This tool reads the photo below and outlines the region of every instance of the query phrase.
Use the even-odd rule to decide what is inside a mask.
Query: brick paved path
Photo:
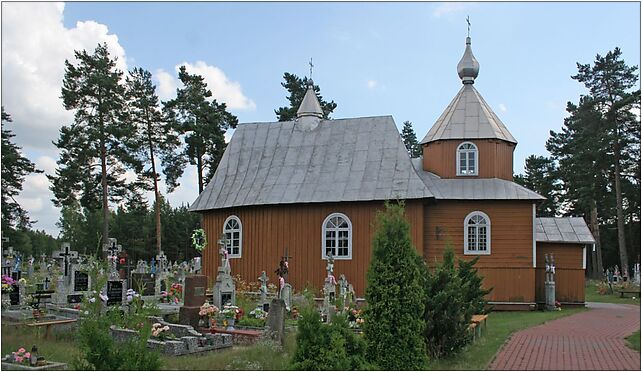
[[[590,303],[588,311],[551,321],[544,324],[515,333],[498,354],[488,369],[495,370],[640,370],[641,364],[640,354],[627,347],[625,338],[640,328],[640,307],[634,305]]]

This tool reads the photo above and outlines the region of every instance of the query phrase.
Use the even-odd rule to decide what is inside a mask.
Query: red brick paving
[[[635,305],[590,303],[588,311],[551,321],[544,324],[515,333],[503,347],[488,369],[495,370],[640,370],[641,366],[640,354],[627,347],[625,337],[640,329],[640,307]]]

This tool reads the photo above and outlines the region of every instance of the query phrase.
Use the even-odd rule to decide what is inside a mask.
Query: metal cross
[[[468,29],[468,37],[470,37],[470,28],[471,24],[469,18],[469,16],[467,16],[466,21],[467,21]]]
[[[78,256],[78,252],[74,251],[70,251],[70,247],[69,243],[63,243],[63,247],[64,251],[62,249],[59,251],[53,253],[53,257],[55,257],[63,259],[64,264],[65,276],[68,276],[69,267],[70,261],[69,263],[69,258],[77,258]]]
[[[44,290],[48,290],[49,289],[49,285],[50,281],[49,277],[46,277],[44,281],[44,285],[43,286]]]
[[[312,75],[313,69],[314,66],[312,62],[312,58],[310,58],[309,67],[310,65],[310,79],[312,79]]]
[[[293,257],[288,255],[288,249],[289,248],[285,247],[284,252],[284,256],[282,256],[282,260],[286,262],[288,262],[289,258],[293,258]]]

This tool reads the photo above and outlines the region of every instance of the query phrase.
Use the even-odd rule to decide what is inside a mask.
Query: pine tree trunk
[[[203,189],[203,175],[202,173],[203,171],[202,166],[203,168],[202,161],[202,155],[200,151],[200,148],[198,148],[197,153],[197,166],[198,180],[199,194],[202,193]]]
[[[148,125],[148,142],[150,150],[150,156],[154,181],[155,203],[155,214],[156,236],[156,246],[159,255],[161,251],[161,223],[160,204],[161,198],[158,186],[158,178],[155,165],[155,161],[153,149],[153,143],[151,137],[151,129]]]
[[[619,148],[618,148],[615,155],[615,181],[616,201],[617,219],[618,241],[620,258],[622,270],[622,274],[624,277],[628,277],[628,259],[626,247],[625,230],[622,194],[620,177]]]
[[[103,220],[103,232],[102,230],[103,239],[102,240],[103,244],[107,244],[109,237],[109,219],[108,196],[107,174],[106,157],[106,150],[104,138],[101,138],[100,145],[101,167],[101,174],[102,196]]]
[[[603,271],[603,265],[601,251],[600,233],[599,228],[598,217],[598,213],[596,201],[593,199],[591,202],[590,223],[591,227],[591,231],[594,237],[595,241],[595,250],[592,254],[595,264],[593,268],[594,274],[594,278],[598,279],[602,277]]]

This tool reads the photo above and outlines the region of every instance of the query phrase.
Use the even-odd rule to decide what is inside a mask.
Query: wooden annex
[[[219,257],[217,241],[222,234],[227,238],[232,274],[254,283],[264,270],[272,283],[278,284],[275,272],[283,256],[288,256],[289,270],[288,281],[297,293],[307,287],[322,288],[325,277],[326,256],[330,251],[335,259],[335,276],[343,274],[354,287],[357,297],[364,297],[377,211],[382,209],[386,200],[404,200],[413,243],[430,267],[440,260],[446,247],[451,246],[460,259],[480,257],[476,266],[484,278],[484,286],[493,289],[488,298],[496,309],[533,309],[542,298],[542,258],[544,253],[553,253],[558,263],[558,297],[563,303],[583,304],[584,248],[593,241],[582,218],[542,219],[536,217],[536,206],[544,197],[513,182],[513,154],[517,142],[473,85],[480,69],[467,37],[465,53],[457,67],[463,86],[422,140],[423,157],[410,159],[392,116],[383,116],[325,120],[311,81],[294,121],[240,124],[231,139],[212,179],[189,209],[202,214],[202,225],[208,237],[208,244],[203,254],[203,271],[213,282]]]

